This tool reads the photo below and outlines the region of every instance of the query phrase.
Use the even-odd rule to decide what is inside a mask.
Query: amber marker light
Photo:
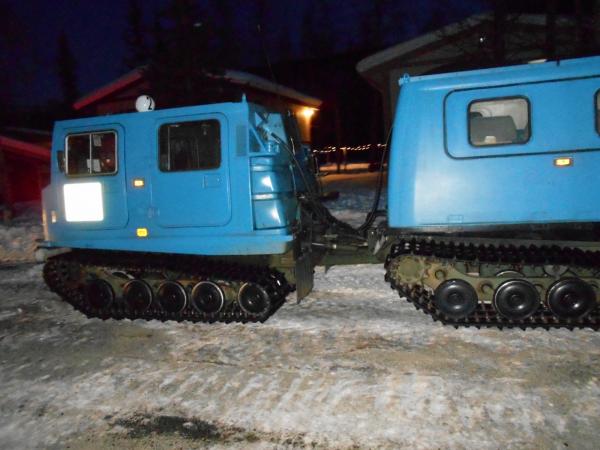
[[[554,159],[554,166],[559,167],[568,167],[573,165],[573,159],[570,157],[560,157]]]
[[[137,237],[142,238],[148,237],[148,229],[146,228],[138,228],[137,227],[136,232]]]
[[[144,187],[145,183],[144,179],[142,178],[136,178],[134,179],[133,180],[133,186],[137,188],[139,188]]]

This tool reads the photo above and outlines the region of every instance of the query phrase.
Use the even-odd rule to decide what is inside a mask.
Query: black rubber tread
[[[439,321],[443,324],[457,327],[496,328],[518,328],[523,329],[542,328],[547,330],[553,328],[566,328],[572,330],[578,328],[590,328],[595,331],[600,330],[600,307],[596,307],[588,316],[582,319],[562,319],[555,316],[543,305],[531,316],[522,320],[513,320],[507,319],[498,314],[491,304],[479,302],[475,312],[466,318],[455,320],[444,315],[435,307],[432,294],[419,284],[409,284],[394,280],[388,269],[391,259],[407,255],[434,257],[438,260],[450,263],[454,261],[492,263],[521,263],[529,265],[564,265],[592,269],[600,268],[600,251],[584,251],[580,249],[555,246],[527,247],[503,246],[477,246],[451,242],[438,242],[427,239],[420,240],[411,239],[398,241],[392,248],[386,262],[386,279],[401,297],[405,297],[417,310],[421,310],[435,321]]]
[[[226,263],[198,256],[151,254],[128,252],[93,251],[77,250],[50,258],[44,266],[44,278],[49,288],[76,309],[91,318],[112,319],[136,319],[165,321],[218,322],[264,322],[285,302],[285,298],[292,290],[282,274],[276,270],[268,267]],[[251,282],[259,284],[267,291],[272,299],[272,306],[268,312],[260,316],[252,316],[243,312],[236,301],[230,302],[218,314],[204,314],[194,308],[190,301],[180,313],[170,313],[163,310],[154,296],[151,306],[144,312],[133,311],[128,308],[122,298],[118,298],[109,310],[97,310],[92,308],[84,301],[83,286],[90,277],[90,270],[100,268],[113,272],[123,272],[144,280],[145,274],[168,273],[170,280],[185,279],[199,281],[206,280],[237,283]],[[79,278],[72,275],[79,274]]]

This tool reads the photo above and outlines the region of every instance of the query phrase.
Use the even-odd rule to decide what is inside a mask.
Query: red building
[[[9,221],[14,212],[15,205],[22,202],[37,201],[41,200],[41,191],[49,182],[51,134],[35,130],[13,129],[0,130],[0,206],[5,221]]]

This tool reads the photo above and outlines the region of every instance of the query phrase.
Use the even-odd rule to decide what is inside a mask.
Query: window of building
[[[515,144],[525,144],[531,137],[530,114],[530,107],[527,99],[519,97],[475,101],[470,104],[468,109],[469,131],[469,142],[474,146],[489,146]]]
[[[76,176],[79,175],[97,175],[112,174],[116,173],[116,133],[113,131],[104,131],[102,132],[95,132],[75,134],[67,136],[66,145],[67,174]]]
[[[161,171],[169,172],[214,169],[219,167],[221,163],[221,150],[220,127],[219,120],[209,120],[186,122],[161,125],[159,132],[159,166]]]

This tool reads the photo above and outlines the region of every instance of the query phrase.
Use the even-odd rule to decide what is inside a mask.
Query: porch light
[[[310,120],[317,110],[316,108],[306,107],[304,107],[300,112],[301,115],[308,120]]]

